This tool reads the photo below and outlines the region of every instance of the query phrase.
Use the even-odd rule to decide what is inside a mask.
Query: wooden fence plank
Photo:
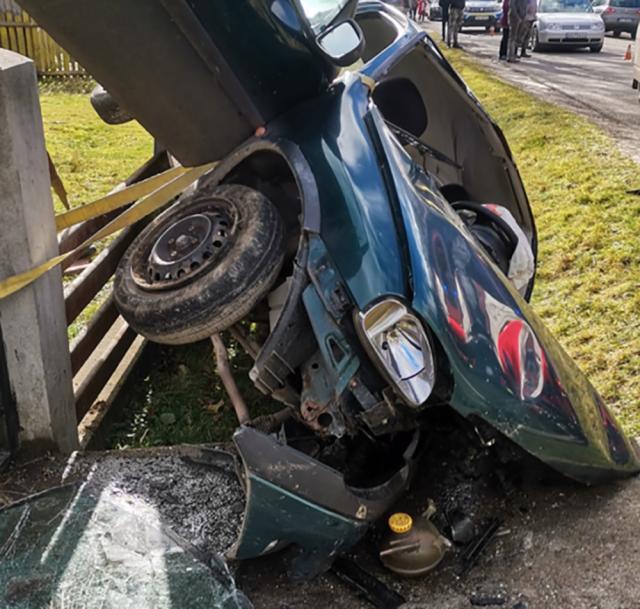
[[[93,235],[101,228],[120,214],[126,208],[122,208],[96,218],[91,219],[64,230],[59,233],[59,254],[67,253],[74,249]],[[79,258],[83,254],[80,252],[77,256],[73,256],[64,261],[61,266],[63,270],[67,268]]]
[[[63,49],[47,34],[34,21],[25,11],[21,10],[15,5],[0,0],[0,47],[17,52],[34,60],[39,75],[68,76],[86,76],[86,71]]]
[[[15,30],[13,26],[13,19],[11,13],[7,13],[6,17],[9,24],[6,29],[8,34],[10,49],[16,52],[20,52],[19,51],[15,34]]]
[[[109,332],[96,351],[91,359],[92,367],[77,386],[75,393],[76,403],[76,413],[78,422],[83,418],[106,383],[116,369],[119,363],[133,342],[137,335],[119,316]]]
[[[72,373],[74,376],[86,362],[94,350],[103,338],[118,316],[117,308],[116,307],[112,293],[92,317],[88,325],[79,336],[76,337],[70,346]]]
[[[22,10],[20,17],[21,17],[23,36],[24,34],[26,49],[26,55],[31,58],[33,57],[34,53],[32,38],[33,33],[30,27],[29,18],[27,14]]]
[[[7,49],[10,49],[10,45],[8,37],[8,35],[6,27],[1,27],[0,25],[0,47]]]
[[[121,413],[120,406],[123,402],[118,399],[125,387],[128,378],[145,351],[148,341],[141,336],[137,336],[114,372],[105,384],[87,413],[79,423],[78,431],[80,446],[82,450],[95,450],[104,449],[105,437],[106,432]]]
[[[131,227],[126,229],[98,255],[94,261],[65,289],[65,303],[67,323],[71,324],[104,286],[115,270],[122,256],[133,239],[137,232],[136,227]]]

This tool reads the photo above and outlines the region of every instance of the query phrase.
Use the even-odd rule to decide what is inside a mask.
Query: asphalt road
[[[623,152],[640,162],[640,107],[638,92],[631,89],[632,73],[632,62],[624,60],[625,53],[630,43],[634,48],[634,43],[626,33],[617,39],[607,34],[603,50],[599,53],[591,53],[588,49],[572,50],[563,49],[533,53],[531,59],[523,59],[519,64],[510,64],[497,60],[500,35],[491,36],[478,29],[472,29],[460,34],[460,43],[465,51],[473,55],[498,73],[500,77],[544,99],[558,103],[592,119],[614,136]],[[439,44],[440,38],[440,21],[424,25]]]

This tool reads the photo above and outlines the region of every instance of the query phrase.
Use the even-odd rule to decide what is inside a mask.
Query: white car
[[[603,47],[605,28],[602,18],[594,12],[589,0],[539,0],[537,18],[533,28],[531,44],[534,51],[538,51],[546,47],[561,46],[574,48],[587,47],[593,52],[600,52]]]

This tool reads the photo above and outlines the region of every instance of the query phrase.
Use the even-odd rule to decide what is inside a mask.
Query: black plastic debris
[[[495,606],[500,606],[505,604],[507,599],[501,594],[488,594],[476,593],[478,594],[473,594],[468,598],[472,606],[486,607]]]
[[[446,514],[446,518],[448,523],[450,536],[454,543],[459,544],[468,544],[473,540],[475,533],[475,527],[473,522],[469,516],[460,509],[451,509]]]
[[[392,590],[376,577],[365,571],[352,560],[344,557],[340,557],[333,562],[332,571],[337,577],[356,590],[360,596],[369,602],[378,609],[398,609],[406,600],[399,594]]]
[[[482,553],[486,548],[495,535],[501,525],[501,521],[496,519],[492,519],[475,539],[468,544],[462,552],[461,563],[459,572],[459,576],[464,576],[476,563]]]

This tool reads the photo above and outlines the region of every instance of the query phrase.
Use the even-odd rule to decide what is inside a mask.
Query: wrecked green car
[[[639,450],[624,434],[594,389],[528,305],[535,277],[536,228],[526,194],[504,136],[425,32],[395,9],[378,0],[255,0],[250,2],[199,0],[22,0],[29,12],[98,79],[123,110],[140,122],[182,165],[220,162],[172,206],[150,222],[123,257],[115,280],[115,297],[122,314],[134,329],[154,341],[171,344],[192,342],[249,322],[268,328],[268,338],[257,347],[251,379],[261,391],[285,404],[270,426],[242,425],[234,435],[248,500],[243,528],[231,555],[240,559],[258,556],[295,543],[300,549],[298,572],[309,576],[326,568],[338,553],[352,545],[403,493],[414,471],[434,409],[450,409],[477,429],[485,442],[508,440],[565,475],[588,484],[639,471]]]

